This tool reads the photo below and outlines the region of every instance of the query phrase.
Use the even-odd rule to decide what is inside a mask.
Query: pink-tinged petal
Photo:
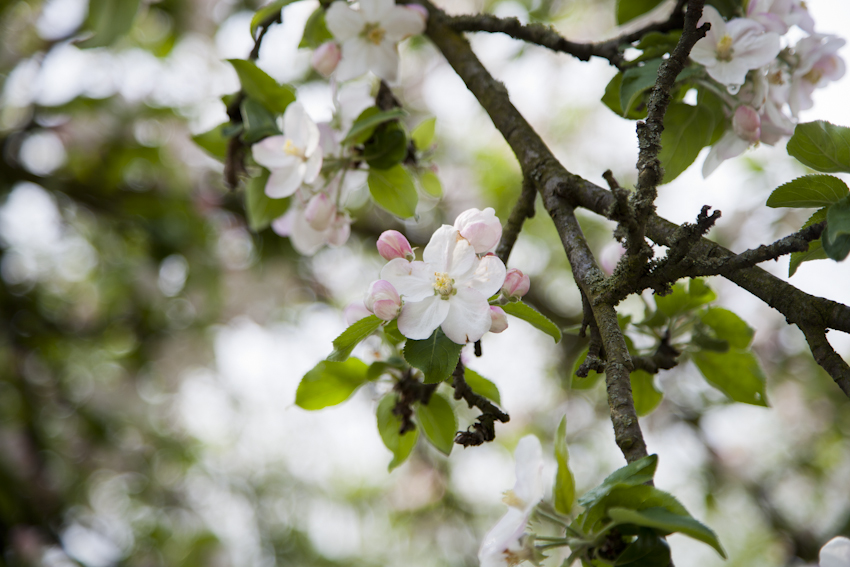
[[[480,254],[489,251],[497,245],[501,237],[502,229],[501,223],[496,216],[494,208],[488,207],[482,211],[475,208],[465,211],[459,215],[455,221],[454,226],[473,246],[476,253]]]
[[[421,340],[428,338],[443,322],[449,312],[449,302],[433,295],[420,301],[414,302],[405,301],[401,314],[398,319],[398,327],[401,334],[410,339]]]
[[[318,231],[313,229],[305,219],[302,211],[294,215],[291,232],[289,236],[291,244],[296,251],[305,256],[312,256],[327,243],[326,236],[326,231]]]
[[[316,71],[326,78],[330,76],[336,68],[341,58],[341,50],[338,44],[333,41],[327,41],[319,46],[313,53],[311,60],[311,64]]]
[[[262,166],[270,170],[288,166],[293,164],[298,159],[291,155],[287,154],[284,150],[287,140],[286,136],[280,135],[268,137],[257,143],[252,145],[252,155],[255,161]]]
[[[404,235],[397,231],[393,230],[387,230],[382,233],[378,239],[377,244],[377,248],[380,255],[386,260],[392,260],[398,258],[402,258],[408,260],[413,260],[413,251],[411,245]]]
[[[348,305],[343,311],[343,318],[347,326],[350,326],[356,322],[371,315],[371,313],[365,306],[363,302],[355,302]]]
[[[516,472],[516,483],[512,493],[525,504],[522,512],[529,513],[543,497],[544,491],[542,472],[544,463],[543,462],[542,448],[539,439],[533,435],[527,435],[520,440],[515,450]]]
[[[305,218],[313,229],[321,231],[326,230],[330,226],[336,215],[336,205],[323,193],[319,193],[311,198],[306,207],[304,213]]]
[[[389,321],[394,319],[398,316],[402,303],[400,298],[394,287],[388,282],[384,280],[377,280],[371,284],[365,298],[364,303],[367,309],[383,320]]]
[[[703,177],[707,177],[725,160],[740,155],[750,147],[750,143],[740,138],[732,131],[727,131],[719,141],[713,145],[705,161],[702,169]]]
[[[344,245],[350,236],[351,228],[350,229],[351,219],[347,214],[339,214],[331,228],[327,230],[326,237],[327,243],[333,247],[338,247]]]
[[[473,269],[476,257],[474,250],[468,241],[462,237],[454,227],[448,225],[444,225],[435,231],[423,252],[423,260],[433,267],[434,271],[448,273],[454,278],[462,277]]]
[[[272,230],[281,237],[289,237],[292,233],[295,215],[296,215],[296,211],[294,207],[288,210],[284,215],[272,221],[271,226]]]
[[[292,166],[277,169],[272,171],[267,182],[265,189],[265,194],[271,198],[282,198],[290,196],[299,188],[303,181],[305,165],[299,162]]]
[[[508,322],[506,314],[504,310],[497,306],[490,306],[491,325],[489,331],[493,333],[500,333],[508,328]]]
[[[395,83],[397,79],[399,64],[399,58],[395,44],[384,40],[380,45],[368,44],[368,61],[369,69],[378,77],[390,83]]]
[[[393,6],[387,15],[382,19],[382,26],[386,31],[385,39],[390,42],[396,43],[410,36],[421,34],[425,28],[425,20],[421,12],[416,11],[412,7]],[[417,5],[416,8],[425,8]],[[427,10],[425,13],[427,18]]]
[[[502,292],[506,294],[509,297],[514,297],[519,298],[524,296],[528,291],[530,287],[530,278],[517,268],[512,268],[507,270],[502,288]]]
[[[757,22],[753,20],[745,18],[736,18],[727,22],[726,27],[725,34],[730,36],[733,40],[733,44],[736,44],[747,36],[760,36],[763,32],[763,27]]]
[[[742,105],[737,108],[733,117],[733,130],[738,137],[747,141],[752,144],[758,142],[761,136],[761,123],[759,115],[755,109],[747,105]]]
[[[365,24],[363,17],[360,13],[354,10],[344,1],[337,1],[332,4],[325,14],[325,21],[328,29],[338,41],[343,42],[356,37],[362,30]]]
[[[442,325],[442,329],[446,336],[454,342],[460,344],[477,341],[489,330],[492,322],[490,315],[489,305],[486,297],[476,290],[466,287],[457,288],[457,293],[447,301],[451,307]]]
[[[429,297],[433,297],[435,293],[434,284],[434,274],[432,269],[423,262],[410,262],[402,258],[397,258],[387,263],[381,271],[381,279],[389,281],[406,301],[417,302]]]
[[[529,519],[527,515],[514,508],[509,508],[507,513],[500,520],[484,537],[478,555],[481,567],[508,567],[505,551],[517,543],[524,532]]]
[[[358,37],[356,37],[343,43],[342,48],[342,58],[335,72],[336,80],[345,81],[359,77],[369,71],[368,51],[369,43]]]
[[[386,16],[386,14],[392,10],[395,5],[395,0],[360,0],[360,9],[363,17],[367,22],[374,23],[382,22]]]
[[[502,261],[494,255],[488,255],[481,258],[471,278],[465,281],[457,281],[458,285],[465,285],[480,292],[486,299],[499,292],[505,282],[507,270]]]
[[[315,152],[304,162],[305,167],[304,172],[304,176],[303,183],[311,183],[316,180],[320,172],[323,161],[323,153],[321,148],[317,148]]]

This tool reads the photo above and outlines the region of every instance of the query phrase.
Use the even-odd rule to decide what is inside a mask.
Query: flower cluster
[[[507,270],[501,260],[490,252],[501,238],[501,225],[492,208],[483,210],[471,209],[458,216],[454,225],[444,225],[435,232],[423,252],[423,260],[417,261],[408,240],[397,231],[390,230],[383,233],[377,243],[378,251],[388,262],[381,271],[381,279],[372,283],[365,299],[367,309],[386,322],[398,318],[398,329],[405,337],[416,340],[429,338],[438,327],[454,342],[460,344],[477,341],[488,331],[497,333],[507,329],[507,319],[503,308],[490,305],[489,298],[501,291],[508,298],[517,299],[529,290],[528,278],[518,270]]]
[[[771,145],[792,134],[799,112],[813,107],[812,94],[814,90],[842,77],[845,71],[844,62],[836,53],[846,42],[835,36],[814,33],[814,24],[802,0],[751,0],[747,8],[747,17],[725,21],[716,9],[706,5],[700,23],[708,22],[712,25],[705,37],[696,43],[691,53],[691,59],[704,67],[709,77],[724,87],[726,91],[715,89],[723,98],[733,125],[712,148],[703,166],[703,175],[708,176],[725,160],[740,155],[748,148],[761,142]],[[795,26],[810,34],[791,46],[782,36]]]

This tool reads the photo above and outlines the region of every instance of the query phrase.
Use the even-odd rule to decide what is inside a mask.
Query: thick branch
[[[814,328],[807,325],[799,326],[804,334],[814,358],[819,365],[826,370],[836,383],[847,396],[850,397],[850,366],[837,354],[828,341],[824,331],[819,328]]]

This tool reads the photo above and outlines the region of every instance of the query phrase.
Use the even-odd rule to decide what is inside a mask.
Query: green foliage
[[[393,414],[396,399],[394,395],[388,395],[383,397],[377,408],[377,425],[380,436],[384,444],[393,453],[393,458],[387,467],[390,472],[400,465],[408,458],[416,443],[419,433],[416,427],[402,435],[400,433],[402,422],[401,418]]]
[[[696,107],[674,101],[669,105],[665,118],[665,127],[661,137],[661,151],[658,155],[664,169],[664,184],[673,181],[693,163],[703,148],[713,143],[719,136],[726,121],[721,101],[712,93],[702,93]]]
[[[439,327],[428,339],[420,340],[407,340],[403,352],[405,360],[412,366],[424,372],[424,380],[427,385],[441,382],[449,378],[457,365],[463,345],[457,344],[447,337]]]
[[[715,352],[703,350],[692,354],[693,361],[705,379],[713,386],[721,391],[734,401],[761,406],[767,406],[765,390],[765,377],[758,361],[752,351],[730,350],[726,352]]]
[[[407,112],[400,108],[396,108],[386,111],[381,111],[378,107],[375,106],[364,109],[352,125],[341,144],[362,144],[371,138],[377,127],[384,123],[397,120],[407,116]]]
[[[706,285],[702,279],[695,278],[690,280],[687,288],[681,283],[674,284],[672,292],[665,296],[655,296],[656,305],[659,311],[668,318],[673,318],[693,310],[715,300],[717,295]]]
[[[663,0],[617,0],[616,9],[616,20],[618,25],[624,24],[650,11],[660,4]]]
[[[469,368],[465,368],[464,377],[467,384],[474,392],[496,403],[497,405],[501,404],[500,394],[496,385],[491,381],[483,377],[475,371]]]
[[[619,94],[619,100],[620,108],[624,110],[632,110],[643,96],[644,92],[652,88],[656,81],[658,70],[663,60],[658,59],[647,61],[642,65],[631,67],[624,72],[622,77]]]
[[[633,108],[629,108],[627,113],[622,107],[620,101],[620,95],[623,79],[623,74],[618,72],[607,85],[601,101],[616,114],[625,118],[636,120],[645,118],[647,115],[647,110],[645,105],[637,105]]]
[[[602,483],[579,498],[578,503],[587,508],[592,507],[616,488],[639,486],[652,480],[657,467],[658,455],[650,455],[631,463],[617,470],[607,477]]]
[[[380,125],[375,129],[374,133],[364,146],[362,157],[372,169],[387,170],[399,164],[407,154],[407,136],[403,126],[398,121],[392,121]]]
[[[320,6],[310,16],[307,20],[302,38],[299,44],[299,48],[308,48],[315,49],[324,43],[333,39],[333,36],[328,29],[325,20],[325,9]]]
[[[434,172],[426,170],[421,173],[419,177],[419,181],[422,188],[425,193],[435,198],[441,198],[443,194],[443,189],[442,184],[438,176]]]
[[[454,445],[454,438],[458,428],[457,418],[450,402],[442,394],[434,392],[427,404],[419,404],[416,410],[416,417],[424,435],[436,448],[446,455],[450,454]]]
[[[343,361],[347,359],[355,347],[366,338],[376,331],[381,325],[383,321],[373,314],[357,321],[350,326],[333,341],[334,351],[326,358],[330,361]]]
[[[501,306],[506,313],[523,320],[529,323],[536,328],[552,337],[557,344],[561,339],[561,331],[552,321],[525,303],[519,301],[505,304]]]
[[[224,134],[225,130],[230,124],[224,123],[208,131],[192,136],[193,141],[210,155],[221,161],[225,160],[229,138]]]
[[[411,138],[417,150],[424,151],[430,148],[433,142],[435,136],[436,118],[432,117],[423,121],[418,125],[416,127],[411,134]]]
[[[352,358],[342,362],[321,361],[311,370],[304,375],[297,389],[295,403],[300,407],[307,410],[316,410],[331,406],[336,405],[348,399],[356,389],[367,381],[367,365],[358,359]]]
[[[251,20],[250,25],[251,36],[255,37],[260,26],[269,21],[277,18],[280,15],[282,8],[298,0],[274,0],[256,11]]]
[[[617,558],[614,565],[618,567],[658,567],[670,564],[670,548],[666,541],[652,529],[640,529],[637,539],[629,544],[626,548]]]
[[[659,405],[663,398],[663,394],[655,387],[654,380],[654,376],[642,370],[636,370],[630,373],[630,380],[635,408],[638,415],[642,417],[649,414]]]
[[[712,329],[717,337],[727,342],[730,347],[741,349],[749,347],[754,335],[754,330],[736,314],[724,308],[712,307],[702,312],[699,316],[702,323]]]
[[[807,123],[798,124],[793,135],[788,142],[786,147],[789,154],[797,159],[805,165],[820,172],[828,173],[841,172],[850,173],[850,128],[834,125],[825,121],[816,121]]]
[[[574,476],[569,468],[569,456],[566,437],[566,415],[561,421],[556,432],[554,444],[555,456],[557,467],[553,496],[555,509],[560,513],[566,515],[570,515],[575,502],[576,493]]]
[[[850,196],[847,196],[837,203],[830,206],[827,211],[827,226],[821,237],[824,251],[828,257],[836,261],[841,261],[845,259],[850,251]]]
[[[830,175],[809,175],[795,179],[780,186],[772,192],[767,202],[767,207],[782,207],[817,208],[827,206],[838,202],[850,194],[850,190],[842,180]]]
[[[587,390],[593,388],[597,383],[600,378],[604,376],[604,373],[598,373],[593,370],[589,370],[588,375],[584,378],[577,376],[576,372],[585,361],[589,353],[589,348],[585,348],[576,359],[573,366],[571,376],[571,389],[576,390]]]
[[[128,33],[132,27],[139,9],[140,0],[90,0],[88,12],[83,28],[88,31],[93,32],[92,36],[76,44],[79,48],[96,48],[109,46]]]
[[[383,170],[372,169],[368,173],[368,185],[372,198],[377,205],[389,212],[401,218],[411,218],[415,213],[418,197],[412,177],[406,168],[400,165],[396,165],[389,169]]]
[[[258,232],[268,227],[272,221],[286,213],[290,204],[290,198],[280,199],[272,199],[266,196],[265,187],[270,173],[264,170],[260,175],[250,179],[246,185],[245,192],[245,207],[249,227],[253,232]]]
[[[681,30],[675,30],[667,33],[655,32],[651,32],[645,35],[641,39],[635,46],[635,48],[641,50],[642,54],[632,61],[641,61],[660,58],[665,54],[671,53],[676,46],[682,34]]]
[[[689,515],[676,514],[664,508],[659,507],[640,510],[632,510],[625,508],[609,508],[607,512],[613,521],[619,523],[636,525],[655,529],[662,535],[667,535],[676,532],[681,533],[711,546],[725,559],[727,557],[714,532],[710,529]]]
[[[248,97],[257,101],[270,112],[274,114],[282,114],[290,103],[295,102],[295,91],[287,85],[280,85],[270,76],[258,67],[253,61],[234,59],[227,60],[234,67],[243,90]]]
[[[747,0],[707,0],[706,5],[714,6],[723,17],[728,20],[737,17],[744,16],[744,5]]]
[[[244,99],[240,106],[244,129],[242,136],[242,140],[247,144],[253,144],[267,137],[277,135],[281,133],[277,126],[274,115],[264,106],[259,102],[250,97]]]

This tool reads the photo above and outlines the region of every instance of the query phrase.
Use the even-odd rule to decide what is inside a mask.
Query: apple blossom
[[[371,312],[367,309],[362,301],[361,301],[351,303],[344,308],[343,313],[343,318],[347,326],[351,326],[356,322],[371,315]]]
[[[483,539],[478,555],[481,567],[500,567],[516,565],[524,560],[534,559],[534,551],[529,538],[524,538],[523,535],[531,513],[542,498],[544,493],[542,474],[543,465],[542,448],[536,436],[528,435],[520,440],[515,451],[516,469],[516,483],[512,490],[506,491],[504,501],[509,507],[508,511]]]
[[[792,114],[796,117],[800,111],[810,109],[813,105],[812,94],[815,88],[827,86],[828,82],[840,79],[845,74],[845,65],[843,59],[837,55],[837,51],[845,45],[846,41],[836,36],[819,34],[815,34],[809,37],[801,39],[795,47],[795,54],[798,58],[798,62],[792,73],[788,101]]]
[[[422,33],[426,26],[420,13],[401,6],[396,6],[394,0],[360,0],[360,10],[353,10],[346,2],[338,0],[328,8],[325,19],[329,30],[342,45],[342,58],[336,70],[336,77],[341,81],[352,79],[371,71],[380,78],[390,82],[395,82],[398,74],[399,60],[397,49],[397,43],[410,36]]]
[[[377,244],[377,248],[380,255],[386,260],[392,260],[398,258],[403,258],[411,262],[415,257],[411,245],[404,235],[397,231],[393,230],[387,230],[382,233],[378,239]]]
[[[313,53],[311,60],[311,64],[316,71],[325,77],[329,77],[335,70],[341,58],[341,50],[337,43],[333,41],[328,41],[319,46]]]
[[[402,302],[395,288],[388,282],[384,280],[376,280],[370,286],[365,298],[364,303],[367,309],[381,319],[387,321],[391,321],[397,317],[401,308]]]
[[[318,229],[313,227],[307,216],[307,210],[312,199],[306,204],[297,193],[292,205],[286,213],[272,222],[271,226],[275,233],[281,236],[289,237],[293,247],[300,254],[309,256],[314,254],[325,245],[337,247],[345,243],[350,235],[350,229],[351,219],[347,213],[339,211],[334,208],[324,228]]]
[[[477,341],[489,330],[492,324],[488,299],[501,288],[505,278],[506,268],[500,259],[492,255],[478,259],[470,242],[452,226],[444,225],[435,232],[423,253],[423,261],[410,262],[401,258],[395,258],[385,265],[381,272],[381,278],[391,283],[405,300],[398,321],[399,332],[413,340],[427,339],[439,326],[449,339],[459,344]]]
[[[699,40],[694,46],[691,52],[691,59],[704,66],[711,77],[727,87],[728,91],[734,94],[744,83],[748,71],[767,65],[779,54],[781,48],[779,34],[772,32],[766,32],[760,23],[744,18],[738,18],[725,22],[717,10],[711,6],[705,6],[700,23],[708,22],[711,26],[705,37]]]
[[[489,207],[482,211],[475,208],[465,211],[456,218],[454,228],[458,230],[462,236],[468,240],[478,254],[490,251],[497,245],[501,237],[502,229],[501,223],[496,216],[493,208]]]
[[[271,198],[282,198],[290,196],[304,183],[311,183],[318,177],[322,163],[322,151],[319,145],[319,131],[316,125],[309,117],[301,104],[292,102],[286,109],[283,118],[284,126],[282,135],[268,137],[252,146],[252,153],[255,161],[271,172],[265,188],[265,194]]]
[[[759,23],[768,31],[784,34],[789,30],[791,26],[796,25],[808,33],[813,33],[814,22],[802,0],[750,0],[747,9],[747,17]]]
[[[530,287],[530,281],[529,277],[519,270],[515,268],[507,270],[505,281],[501,290],[506,297],[513,299],[518,299],[524,296],[528,291]]]
[[[309,200],[304,211],[304,217],[312,228],[318,231],[322,231],[328,228],[335,218],[337,210],[335,205],[326,193],[318,193]]]
[[[850,539],[843,537],[835,537],[825,544],[821,549],[819,553],[819,567],[847,567],[850,563]]]
[[[508,328],[508,323],[506,313],[501,307],[495,306],[490,306],[491,325],[489,331],[495,333],[500,333]]]
[[[751,146],[759,141],[761,136],[761,119],[755,109],[747,105],[740,105],[736,111],[733,117],[731,130],[727,130],[724,134],[712,147],[703,165],[703,176],[708,177],[724,160],[732,158],[742,154]]]

